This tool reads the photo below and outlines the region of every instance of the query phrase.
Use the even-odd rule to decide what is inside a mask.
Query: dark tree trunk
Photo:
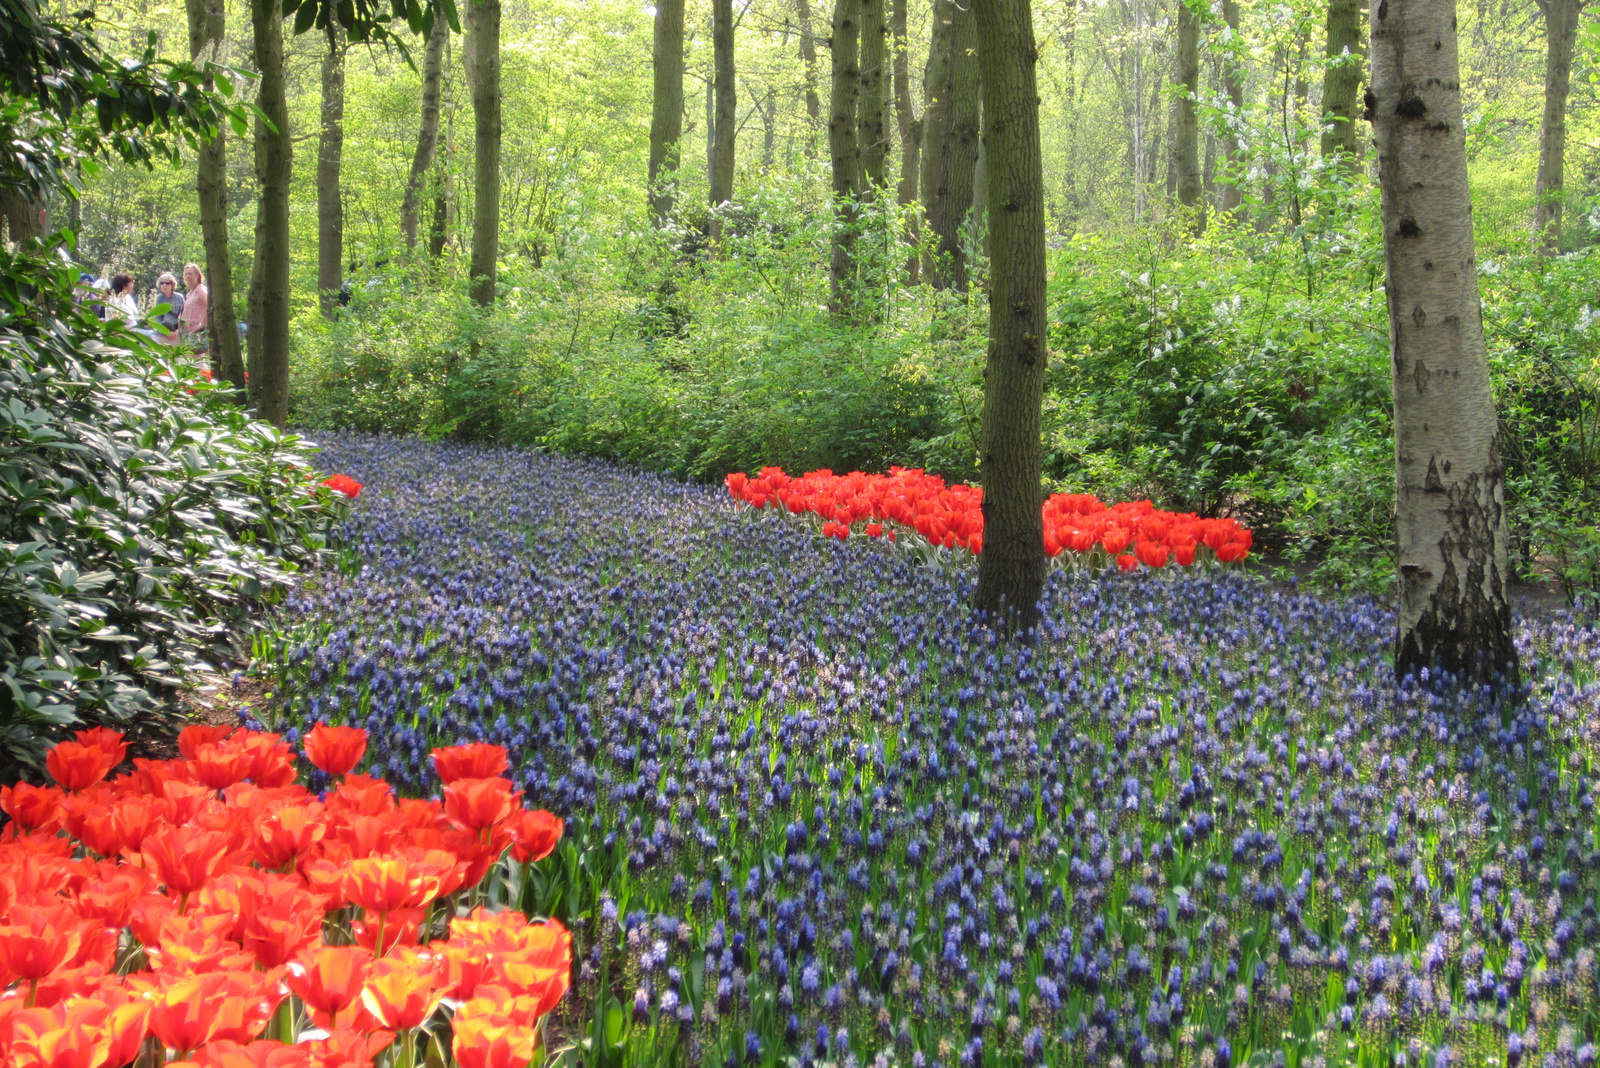
[[[1046,282],[1044,196],[1036,69],[1037,55],[1029,0],[973,0],[980,42],[991,219],[990,311],[980,458],[985,523],[974,606],[997,627],[1008,632],[1026,631],[1035,626],[1046,571],[1041,512],[1041,409],[1046,361]]]
[[[13,242],[22,242],[29,239],[42,236],[45,230],[45,216],[44,201],[17,189],[0,189],[0,223],[6,231],[7,239]]]
[[[1544,102],[1540,138],[1540,153],[1536,184],[1537,199],[1534,222],[1541,251],[1551,255],[1559,252],[1561,243],[1561,220],[1564,177],[1565,120],[1575,40],[1584,0],[1539,0],[1544,17],[1547,41],[1547,61],[1544,86]]]
[[[805,100],[808,122],[806,127],[805,152],[807,158],[814,158],[816,151],[816,134],[821,114],[821,102],[818,90],[816,42],[812,12],[809,0],[796,0],[797,17],[799,22],[799,41],[803,70]]]
[[[454,133],[454,115],[455,109],[454,90],[455,82],[447,42],[446,51],[443,113],[445,125],[445,142],[447,151],[435,164],[434,198],[429,230],[428,253],[431,259],[439,260],[450,241],[452,228],[457,212],[454,163],[456,143]]]
[[[210,141],[202,143],[197,152],[196,169],[201,232],[205,253],[205,283],[208,288],[207,339],[214,378],[241,391],[245,385],[242,352],[236,317],[228,231],[225,124]],[[191,59],[220,63],[226,40],[226,21],[223,0],[187,0]]]
[[[450,33],[448,22],[442,17],[436,17],[424,50],[420,131],[402,202],[401,225],[408,250],[414,250],[418,241],[422,198],[433,163],[438,140],[443,81],[445,47]]]
[[[1392,359],[1397,475],[1396,509],[1400,598],[1395,670],[1398,677],[1444,669],[1464,682],[1516,682],[1517,668],[1508,591],[1504,469],[1497,448],[1497,421],[1485,353],[1468,183],[1453,0],[1389,0],[1374,11],[1371,46],[1372,82],[1368,101],[1379,159]]]
[[[715,79],[715,132],[710,179],[710,203],[714,210],[732,200],[736,157],[737,111],[736,76],[732,0],[712,0]],[[713,211],[710,231],[713,240],[720,238],[723,227],[720,215]]]
[[[856,119],[860,87],[859,42],[861,23],[861,0],[836,0],[832,27],[831,52],[832,83],[828,133],[836,216],[830,258],[831,311],[842,318],[853,318],[856,310],[855,260],[854,250],[859,222],[859,206],[862,193],[861,158]]]
[[[649,201],[654,224],[658,227],[665,225],[672,215],[676,197],[684,107],[684,0],[661,0],[657,4],[654,38],[653,69],[653,100],[649,166]]]
[[[338,307],[338,292],[344,277],[343,244],[344,225],[341,178],[344,131],[345,62],[346,40],[344,31],[336,29],[322,64],[321,122],[316,176],[317,184],[318,246],[318,287],[320,304],[324,315],[332,318]]]
[[[920,154],[921,124],[914,110],[909,81],[909,48],[907,30],[907,0],[892,0],[891,31],[894,51],[893,68],[895,108],[900,138],[901,164],[897,190],[897,202],[902,209],[916,205],[918,198],[918,174]],[[914,250],[919,238],[916,215],[908,213],[905,218],[904,241]],[[914,251],[906,258],[906,283],[915,285],[919,277],[919,258]]]
[[[951,0],[933,0],[932,23],[929,52],[924,71],[924,108],[921,123],[921,156],[919,187],[923,216],[930,226],[946,192],[945,173],[945,145],[949,131],[954,6]],[[941,285],[941,274],[937,266],[936,256],[930,253],[922,265],[923,277],[937,285]]]
[[[970,7],[964,9],[952,2],[950,113],[944,145],[943,183],[929,220],[930,229],[938,236],[938,269],[930,276],[939,289],[949,285],[964,293],[968,286],[968,271],[961,233],[973,204],[974,183],[979,145],[979,124],[982,102],[979,43],[975,17]]]
[[[1186,0],[1178,0],[1177,34],[1175,62],[1175,82],[1183,91],[1174,100],[1172,147],[1172,163],[1177,203],[1186,211],[1186,220],[1195,233],[1203,232],[1205,224],[1205,209],[1202,201],[1203,185],[1200,166],[1198,117],[1195,100],[1200,87],[1200,17]]]
[[[466,0],[467,12],[466,26],[468,67],[474,113],[475,137],[475,166],[472,249],[470,259],[470,297],[481,308],[493,305],[496,296],[500,209],[500,163],[503,132],[500,46],[501,0]]]
[[[1325,158],[1342,152],[1357,159],[1362,153],[1361,140],[1356,123],[1359,117],[1357,106],[1363,74],[1363,0],[1329,0],[1326,22],[1326,58],[1328,63],[1324,75],[1322,108],[1324,125],[1328,127],[1321,136],[1321,153]]]
[[[287,423],[289,375],[289,306],[290,264],[289,199],[292,171],[292,147],[287,103],[281,9],[276,0],[251,0],[255,64],[259,75],[257,106],[261,112],[254,125],[255,171],[259,187],[253,268],[249,298],[249,399],[258,417],[282,429]]]
[[[861,149],[863,190],[866,196],[875,197],[886,185],[887,129],[884,120],[886,89],[888,28],[885,17],[885,0],[863,0],[860,50],[861,86],[858,104],[858,139]]]
[[[1242,204],[1241,175],[1242,142],[1231,127],[1224,140],[1224,154],[1229,180],[1222,185],[1220,207],[1224,213],[1236,214]],[[1234,116],[1242,116],[1243,98],[1243,76],[1237,56],[1231,49],[1221,57],[1224,87]],[[1234,39],[1239,35],[1241,22],[1238,0],[1223,0],[1222,8],[1224,21]]]

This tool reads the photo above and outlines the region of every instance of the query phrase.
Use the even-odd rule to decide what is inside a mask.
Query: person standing
[[[185,303],[184,296],[176,291],[176,280],[170,272],[163,272],[158,279],[158,293],[155,303],[169,305],[169,310],[153,318],[157,329],[157,337],[163,344],[174,345],[179,344],[179,330]]]
[[[183,267],[183,279],[186,292],[183,296],[183,302],[178,330],[179,335],[189,348],[198,353],[205,353],[208,349],[207,321],[209,300],[209,291],[200,268],[193,262]]]
[[[139,327],[140,313],[134,294],[134,277],[126,272],[119,272],[111,278],[111,294],[106,303],[114,312],[123,316],[128,327],[135,328]]]

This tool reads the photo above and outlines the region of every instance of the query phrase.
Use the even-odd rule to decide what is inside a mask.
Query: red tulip
[[[449,784],[461,779],[493,778],[503,775],[509,765],[508,753],[504,747],[485,743],[474,743],[466,745],[434,749],[431,754],[436,771],[442,782]]]
[[[535,862],[546,857],[554,850],[562,835],[564,825],[562,820],[545,810],[524,810],[513,816],[510,825],[513,834],[512,857],[519,863]]]

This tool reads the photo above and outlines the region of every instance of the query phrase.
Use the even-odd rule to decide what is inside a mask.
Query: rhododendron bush
[[[825,468],[794,478],[776,467],[766,467],[753,478],[739,471],[726,476],[725,484],[734,498],[758,509],[774,504],[796,514],[813,514],[823,519],[822,534],[847,539],[858,525],[866,536],[896,538],[897,532],[914,533],[929,544],[981,553],[983,540],[982,488],[961,485],[947,486],[942,478],[920,470],[892,467],[886,476],[853,472],[840,476]],[[1080,557],[1102,553],[1124,570],[1165,567],[1170,561],[1188,567],[1207,554],[1224,564],[1244,560],[1252,546],[1252,534],[1231,518],[1204,519],[1194,514],[1159,510],[1148,500],[1106,505],[1090,494],[1053,494],[1042,505],[1045,553],[1054,558],[1068,551]]]
[[[568,989],[572,940],[561,924],[483,908],[485,880],[498,864],[531,864],[555,850],[563,823],[548,812],[527,810],[507,777],[507,751],[484,743],[433,751],[443,798],[399,800],[385,782],[358,774],[367,735],[358,728],[317,725],[305,738],[304,757],[337,785],[317,796],[298,783],[293,749],[276,734],[195,725],[182,731],[176,760],[133,760],[133,772],[108,779],[128,748],[118,732],[96,727],[52,748],[46,760],[54,785],[0,788],[0,807],[8,817],[0,842],[0,1063],[19,1068],[105,1068],[183,1060],[217,1068],[443,1063],[448,1056],[461,1068],[507,1068],[529,1064],[541,1043],[541,1021]]]

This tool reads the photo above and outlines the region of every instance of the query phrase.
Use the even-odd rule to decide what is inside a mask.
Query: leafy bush
[[[0,481],[6,498],[0,529],[0,775],[12,779],[68,727],[85,723],[159,729],[172,717],[170,694],[191,668],[233,652],[234,629],[258,599],[276,597],[292,574],[324,553],[344,506],[314,480],[307,443],[250,418],[204,378],[197,361],[115,324],[104,324],[72,304],[73,270],[33,254],[0,254]]]

